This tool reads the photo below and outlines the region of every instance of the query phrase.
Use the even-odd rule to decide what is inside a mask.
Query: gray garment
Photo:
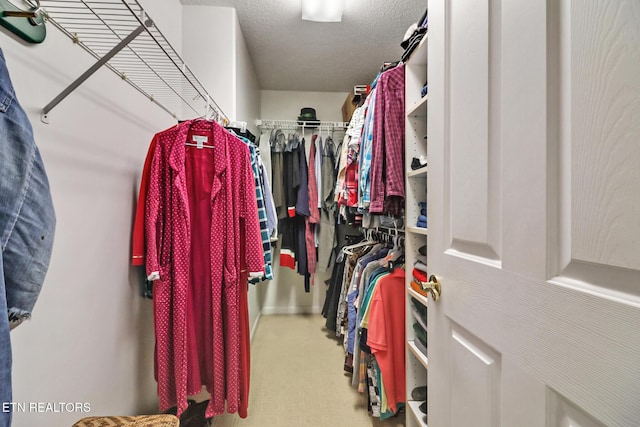
[[[332,254],[336,244],[336,236],[335,229],[336,217],[334,197],[334,191],[336,178],[335,163],[335,146],[333,141],[330,137],[326,137],[321,151],[322,157],[322,168],[321,172],[322,188],[322,202],[318,255],[317,266],[317,270],[321,272],[326,272],[330,265]]]
[[[262,133],[258,142],[258,149],[260,157],[265,168],[270,175],[272,171],[271,158],[270,133]]]
[[[284,190],[283,155],[286,144],[286,137],[281,130],[275,130],[271,132],[270,143],[272,175],[272,186],[271,186],[274,204],[276,208],[278,219],[287,218],[287,208],[285,202]]]
[[[262,161],[262,158],[259,158],[259,165],[263,187],[263,195],[267,217],[269,237],[277,237],[277,222],[278,224],[277,214],[269,181],[270,182],[266,167]]]
[[[333,212],[321,208],[321,216],[319,236],[317,271],[322,272],[326,272],[330,267],[333,251],[336,245],[336,241],[335,224],[336,220]]]

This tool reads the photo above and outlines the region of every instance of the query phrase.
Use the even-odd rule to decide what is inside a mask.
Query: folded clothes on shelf
[[[428,277],[427,273],[421,270],[414,267],[412,274],[413,274],[414,279],[415,279],[419,282],[428,282]]]
[[[426,312],[424,315],[418,311],[414,306],[411,311],[416,321],[426,330],[427,329],[427,325]]]
[[[414,322],[416,323],[413,323],[413,328],[416,338],[420,339],[420,341],[427,345],[427,333],[426,329],[421,326],[418,322]]]
[[[419,314],[425,321],[426,324],[427,314],[427,307],[422,303],[415,298],[411,296],[411,301],[413,305],[412,310],[416,310]]]
[[[425,273],[426,274],[428,273],[427,269],[427,265],[419,261],[414,264],[415,269],[417,269]]]
[[[421,284],[414,280],[412,280],[410,285],[412,289],[421,295],[425,297],[428,297],[429,293],[429,291],[423,288]]]

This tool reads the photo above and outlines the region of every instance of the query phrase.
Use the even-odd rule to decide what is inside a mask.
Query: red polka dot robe
[[[156,146],[152,161],[145,212],[146,264],[147,274],[154,283],[154,311],[156,338],[156,378],[158,382],[159,407],[161,411],[177,405],[179,415],[187,408],[187,395],[197,394],[204,384],[212,397],[205,415],[209,417],[225,412],[234,413],[239,410],[241,373],[240,328],[240,306],[240,291],[241,265],[244,277],[264,274],[263,259],[253,173],[247,146],[218,124],[204,120],[192,120],[154,135]],[[215,148],[200,148],[184,145],[202,140]]]

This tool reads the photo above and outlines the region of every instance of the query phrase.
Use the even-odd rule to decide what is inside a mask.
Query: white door
[[[429,6],[429,87],[428,148],[429,268],[442,282],[442,299],[429,305],[428,421],[430,427],[551,427],[640,426],[640,0],[431,0]]]

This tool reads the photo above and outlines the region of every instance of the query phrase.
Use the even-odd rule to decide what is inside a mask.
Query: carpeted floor
[[[318,315],[270,315],[262,317],[252,343],[251,355],[252,363],[249,414],[246,419],[242,419],[236,414],[227,414],[214,418],[213,427],[298,427],[303,426],[326,427],[395,427],[404,426],[404,414],[382,422],[368,414],[366,396],[360,394],[350,386],[350,377],[343,371],[344,355],[342,344],[324,328],[325,319]]]

